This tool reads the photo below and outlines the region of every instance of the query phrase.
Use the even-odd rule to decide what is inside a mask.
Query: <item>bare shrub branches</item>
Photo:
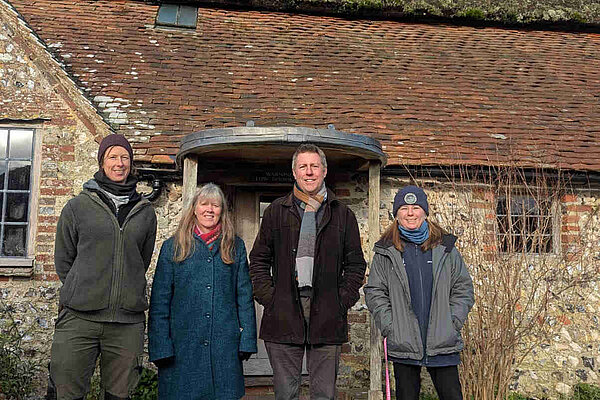
[[[589,283],[597,282],[600,269],[600,244],[592,238],[598,230],[598,210],[591,207],[575,206],[578,217],[570,221],[572,213],[564,206],[566,198],[576,199],[568,177],[554,171],[549,172],[543,169],[529,170],[511,166],[499,167],[458,168],[447,172],[446,179],[437,179],[436,185],[447,185],[443,192],[453,193],[454,201],[447,203],[436,213],[442,226],[459,235],[459,247],[474,279],[476,302],[462,333],[465,341],[465,348],[462,354],[461,376],[465,398],[480,400],[498,400],[507,398],[508,389],[516,370],[538,345],[546,342],[562,328],[561,321],[554,318],[561,305],[566,303],[567,297],[576,293],[584,294]]]

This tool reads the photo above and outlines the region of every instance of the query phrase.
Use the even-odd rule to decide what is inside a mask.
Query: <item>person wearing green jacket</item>
[[[150,264],[156,238],[156,216],[152,205],[136,191],[137,178],[131,174],[133,154],[132,147],[123,135],[112,134],[102,140],[98,153],[99,170],[94,177],[83,185],[83,191],[66,204],[58,221],[54,255],[56,271],[63,285],[60,292],[59,313],[56,323],[51,352],[50,375],[56,387],[58,400],[82,399],[89,390],[90,380],[96,365],[96,359],[100,357],[101,385],[105,392],[105,399],[126,399],[136,387],[142,365],[145,322],[145,311],[148,307],[145,274]]]
[[[368,282],[364,289],[367,306],[373,315],[376,325],[387,340],[388,354],[394,366],[397,400],[415,400],[419,399],[421,367],[426,367],[431,376],[440,400],[463,400],[457,365],[461,362],[459,354],[464,346],[460,331],[474,302],[474,292],[471,278],[460,254],[454,245],[457,238],[449,234],[434,222],[428,219],[429,207],[426,194],[421,188],[411,185],[405,187],[396,194],[393,209],[395,220],[376,244]]]

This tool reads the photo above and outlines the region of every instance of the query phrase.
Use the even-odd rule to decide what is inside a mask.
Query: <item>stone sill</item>
[[[0,276],[8,276],[27,277],[31,277],[33,274],[33,268],[34,258],[4,258],[0,257]]]

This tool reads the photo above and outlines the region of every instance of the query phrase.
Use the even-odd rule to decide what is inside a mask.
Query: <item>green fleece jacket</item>
[[[94,321],[129,323],[141,322],[145,320],[144,311],[148,308],[145,274],[149,266],[154,247],[156,234],[156,215],[149,201],[142,199],[132,208],[121,227],[112,211],[94,191],[84,189],[79,195],[69,201],[63,209],[57,227],[55,247],[55,267],[58,275],[63,284],[60,294],[60,305],[68,308],[81,318]]]

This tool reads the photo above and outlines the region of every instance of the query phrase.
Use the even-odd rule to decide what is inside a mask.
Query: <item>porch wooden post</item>
[[[380,173],[381,165],[379,161],[371,161],[369,167],[369,181],[368,204],[369,214],[368,218],[369,236],[369,244],[368,255],[369,265],[373,255],[373,247],[380,235],[380,222],[379,218],[380,208]],[[371,316],[370,323],[370,381],[369,400],[383,400],[382,381],[382,368],[381,347],[382,339],[380,331],[376,326]]]
[[[197,155],[193,154],[189,154],[185,156],[183,164],[183,186],[182,190],[183,204],[183,210],[187,207],[193,196],[196,190],[197,186],[198,163],[197,159]]]

